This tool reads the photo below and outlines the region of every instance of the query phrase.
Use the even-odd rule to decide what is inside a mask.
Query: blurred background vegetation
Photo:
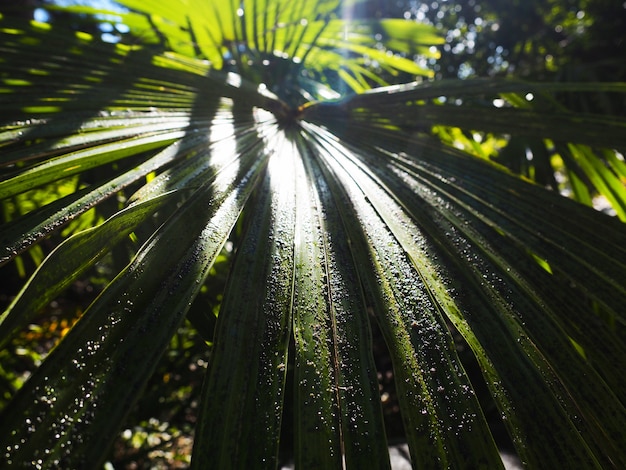
[[[435,25],[446,41],[436,48],[439,58],[415,58],[422,66],[430,68],[436,79],[502,76],[543,81],[626,81],[626,3],[616,0],[519,0],[407,1],[371,0],[362,4],[352,13],[355,17],[395,17]],[[114,468],[184,468],[189,464],[195,417],[204,369],[208,363],[212,338],[202,338],[187,320],[173,338],[143,397],[131,414],[112,451],[108,464]],[[0,409],[4,408],[16,391],[76,320],[117,270],[114,266],[125,265],[136,248],[130,239],[126,245],[111,253],[92,270],[88,282],[75,283],[64,297],[54,301],[41,312],[36,323],[30,325],[0,352]],[[520,153],[514,143],[493,135],[469,135],[457,129],[440,127],[432,130],[445,141],[484,158],[490,158],[539,183],[614,215],[616,211],[607,200],[594,192],[592,182],[586,180],[584,173],[564,175],[558,157],[532,161],[537,152],[551,152],[541,143]],[[0,307],[5,308],[26,279],[50,251],[68,235],[95,224],[121,208],[133,188],[129,188],[116,199],[91,210],[53,236],[0,270]],[[52,9],[53,4],[98,4],[87,1],[0,0],[2,15],[18,15],[52,23],[63,23],[98,36],[103,42],[132,42],[128,28],[106,16],[98,21]],[[229,269],[230,253],[228,244],[189,313],[197,321],[214,323]],[[2,203],[2,219],[6,222],[86,185],[84,174]],[[383,407],[391,441],[402,438],[402,425],[395,398],[391,363],[379,334],[375,331],[375,350]],[[623,113],[626,104],[601,93],[559,97],[570,109],[598,113]],[[499,417],[486,390],[477,391],[493,427],[501,447],[510,448],[505,432],[497,432]],[[471,376],[472,355],[460,352]],[[290,438],[288,428],[282,437],[286,444]]]

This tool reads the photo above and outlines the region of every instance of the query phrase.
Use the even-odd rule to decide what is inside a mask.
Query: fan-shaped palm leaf
[[[443,42],[428,25],[394,19],[372,21],[337,18],[337,11],[349,12],[357,2],[351,1],[328,0],[313,2],[302,0],[263,0],[227,1],[220,4],[196,0],[188,1],[153,2],[126,0],[119,2],[130,9],[118,15],[143,42],[154,43],[185,55],[193,55],[208,59],[214,68],[235,71],[252,82],[261,83],[287,101],[297,105],[307,100],[328,97],[328,93],[353,89],[359,91],[369,88],[369,83],[388,84],[385,80],[364,64],[364,58],[381,65],[393,76],[401,72],[414,75],[432,75],[431,71],[417,65],[413,58],[416,53],[428,58],[437,55],[428,47]],[[89,7],[73,7],[72,11],[97,14],[102,12]]]
[[[216,328],[197,426],[192,464],[197,468],[275,468],[291,337],[294,342],[296,463],[303,468],[386,468],[389,463],[372,354],[370,324],[377,322],[391,354],[408,443],[415,468],[499,468],[501,461],[471,384],[456,353],[451,333],[455,328],[470,346],[523,461],[536,468],[618,468],[626,465],[623,447],[624,397],[624,312],[626,261],[624,225],[435,140],[427,131],[435,123],[605,148],[623,147],[626,120],[556,111],[431,104],[433,98],[447,95],[472,100],[496,95],[555,92],[557,85],[478,81],[390,87],[334,101],[295,107],[279,89],[264,90],[253,70],[217,71],[204,60],[132,46],[102,44],[86,36],[4,19],[0,25],[2,72],[0,141],[2,170],[0,197],[4,205],[45,185],[80,177],[77,191],[29,213],[8,215],[2,227],[2,262],[6,262],[84,212],[121,192],[130,193],[126,204],[100,225],[73,235],[52,252],[1,317],[0,338],[5,341],[99,259],[133,233],[137,254],[116,276],[3,411],[0,437],[9,464],[77,468],[97,466],[209,273],[210,268],[238,222],[243,227]],[[215,62],[226,54],[223,39],[243,41],[252,50],[274,53],[276,43],[291,46],[289,69],[301,71],[313,53],[338,52],[350,39],[336,39],[327,1],[293,14],[284,2],[249,2],[193,12],[219,22],[182,30],[162,19],[186,21],[190,14],[170,7],[178,2],[152,2],[152,21],[160,20],[171,46],[188,40],[191,29],[202,54]],[[310,77],[333,90],[327,68]],[[276,19],[284,12],[292,22],[278,35]],[[307,16],[325,26],[315,31],[299,20]],[[601,85],[608,91],[624,94],[624,84]],[[363,41],[357,37],[350,50],[360,55]],[[405,45],[409,33],[399,28],[397,40]],[[587,92],[589,85],[569,85],[569,89]],[[368,80],[350,67],[354,80]],[[386,66],[402,69],[390,58]]]

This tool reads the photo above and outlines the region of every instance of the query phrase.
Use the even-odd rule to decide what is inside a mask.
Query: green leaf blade
[[[340,465],[343,460],[348,468],[359,468],[370,465],[380,468],[390,468],[374,362],[371,356],[371,333],[367,311],[344,226],[344,222],[338,217],[330,188],[324,181],[328,174],[324,174],[316,162],[319,149],[307,141],[301,141],[301,150],[307,175],[299,185],[297,263],[294,320],[294,333],[296,345],[296,395],[298,402],[296,422],[296,463],[302,467]],[[317,182],[313,187],[307,180]]]

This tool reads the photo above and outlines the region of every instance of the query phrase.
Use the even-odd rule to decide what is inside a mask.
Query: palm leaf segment
[[[436,57],[438,53],[431,50],[430,46],[443,42],[428,26],[395,19],[351,21],[347,18],[337,18],[338,13],[345,12],[348,17],[356,2],[331,0],[309,2],[282,0],[261,1],[257,0],[210,2],[192,0],[184,2],[158,2],[128,1],[120,2],[130,9],[123,16],[124,23],[145,43],[164,48],[184,55],[207,59],[213,68],[235,72],[251,83],[262,84],[291,105],[297,105],[307,101],[339,96],[349,90],[360,91],[370,88],[372,83],[380,85],[388,84],[383,76],[392,77],[402,73],[410,75],[431,75],[432,71],[417,65],[412,56]],[[76,6],[73,11],[99,14],[95,9]]]
[[[370,337],[371,321],[382,331],[391,355],[408,444],[416,467],[498,468],[501,464],[483,414],[455,350],[450,330],[458,330],[473,352],[522,459],[531,466],[603,468],[626,466],[623,445],[625,344],[623,340],[626,259],[623,224],[532,185],[433,139],[423,130],[429,124],[460,125],[457,107],[428,104],[446,93],[471,97],[554,91],[546,85],[466,82],[463,89],[411,84],[298,108],[302,97],[322,98],[327,90],[342,92],[329,68],[346,84],[368,84],[372,74],[360,65],[335,66],[335,55],[349,42],[336,36],[340,22],[324,16],[334,10],[323,2],[245,2],[243,6],[203,3],[197,14],[184,15],[175,2],[154,2],[151,31],[181,53],[153,53],[145,48],[106,44],[40,24],[1,23],[2,180],[0,198],[8,209],[40,188],[75,180],[76,191],[25,214],[7,211],[2,237],[4,263],[85,211],[122,192],[132,193],[124,207],[98,226],[76,233],[51,253],[0,319],[2,342],[30,321],[39,310],[131,233],[138,242],[134,259],[124,267],[3,412],[1,433],[8,463],[79,468],[103,461],[110,443],[238,222],[242,232],[217,324],[197,428],[192,466],[218,468],[276,466],[287,364],[293,364],[295,379],[295,463],[304,468],[386,468],[389,464]],[[624,120],[506,109],[521,135],[623,149]],[[243,58],[289,61],[287,69],[297,75],[308,69],[317,85],[307,88],[295,77],[298,100],[281,92],[280,80],[271,81]],[[500,124],[500,110],[482,106],[471,125],[489,131]],[[356,38],[346,63],[359,64],[362,44]],[[596,125],[611,129],[612,143],[598,138]],[[123,17],[136,29],[141,15],[133,10]],[[238,74],[225,70],[231,53]],[[106,169],[95,178],[84,179],[91,169]],[[197,17],[218,23],[198,27]],[[620,84],[605,86],[618,93],[626,91]],[[287,57],[276,53],[276,43],[283,44]],[[320,69],[308,65],[318,53]],[[382,65],[397,71],[395,59]],[[548,125],[557,115],[562,124]],[[290,337],[295,345],[289,358]]]

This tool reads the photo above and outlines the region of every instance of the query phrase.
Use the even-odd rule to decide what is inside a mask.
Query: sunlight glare
[[[300,158],[298,151],[294,143],[286,138],[284,132],[279,130],[277,125],[275,116],[270,112],[260,108],[255,108],[254,113],[254,119],[257,124],[256,128],[259,136],[265,143],[265,147],[270,154],[270,158],[268,164],[268,174],[272,188],[276,190],[281,186],[294,184],[294,159]]]
[[[236,132],[231,109],[232,105],[232,101],[226,98],[221,98],[222,104],[219,112],[214,116],[210,129],[210,140],[212,143],[210,157],[211,161],[210,166],[217,173],[227,169],[232,178],[220,178],[216,181],[221,181],[219,191],[225,190],[236,175],[238,170],[238,165],[231,165],[238,157],[237,141],[235,137]]]
[[[341,18],[344,22],[344,40],[348,40],[349,26],[350,22],[353,20],[354,14],[354,2],[344,2],[344,6],[343,4],[342,8]]]
[[[232,72],[228,72],[227,75],[226,81],[229,85],[234,87],[236,88],[240,88],[242,83],[242,79],[241,76]]]
[[[289,197],[289,192],[283,191],[279,191],[279,188],[293,186],[295,183],[295,169],[294,162],[299,156],[297,149],[294,143],[284,138],[280,139],[275,136],[273,139],[274,147],[274,151],[270,157],[268,165],[268,174],[270,178],[270,183],[275,193],[279,194],[283,197]]]

